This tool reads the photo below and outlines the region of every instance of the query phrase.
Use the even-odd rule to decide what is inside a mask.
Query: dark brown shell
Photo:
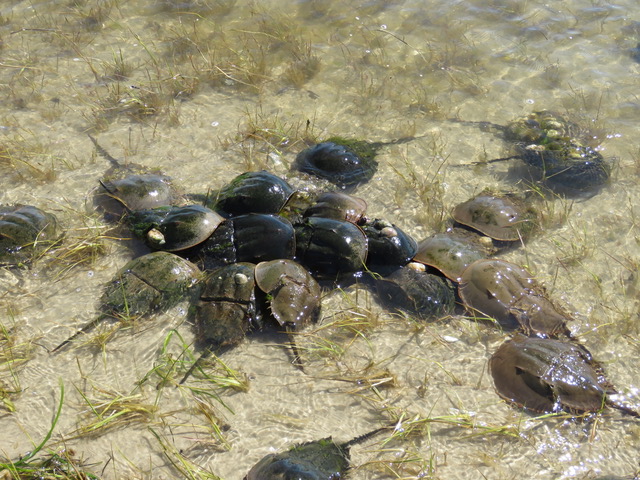
[[[210,237],[224,219],[222,216],[210,209],[201,205],[187,205],[181,206],[159,207],[155,209],[137,211],[129,214],[127,218],[133,233],[138,236],[143,238],[152,249],[173,252],[181,251],[195,246],[203,242]]]
[[[424,320],[438,318],[452,313],[455,305],[454,289],[448,280],[440,276],[418,271],[405,267],[397,270],[387,277],[376,280],[376,288],[380,301],[391,309],[405,311]]]
[[[489,366],[498,394],[508,402],[535,412],[548,413],[555,412],[565,409],[576,413],[600,411],[603,407],[608,394],[617,393],[605,378],[601,369],[584,347],[573,343],[551,339],[533,338],[518,335],[501,345],[490,359]]]
[[[320,277],[329,278],[339,278],[363,270],[367,256],[368,245],[367,238],[362,230],[357,226],[349,222],[317,217],[308,217],[303,224],[295,226],[296,244],[296,259],[314,274]]]
[[[379,145],[363,141],[353,140],[336,137],[332,137],[326,141],[315,145],[300,152],[296,158],[294,165],[294,169],[326,179],[341,188],[354,187],[370,180],[377,170],[378,163],[374,158]]]
[[[59,239],[61,234],[56,217],[52,214],[33,206],[19,205],[0,206],[0,265],[6,265],[13,266],[30,262],[38,252],[55,244]]]
[[[207,275],[196,310],[195,324],[197,337],[199,342],[214,351],[234,346],[240,342],[251,328],[259,324],[260,317],[255,298],[255,265],[251,263],[239,262],[234,264],[221,267],[212,271]]]
[[[123,208],[132,211],[174,205],[180,201],[180,195],[172,183],[171,178],[164,175],[147,173],[145,174],[134,174],[118,179],[106,180],[101,183],[102,187],[96,194],[95,201],[98,206],[108,214],[121,215]]]

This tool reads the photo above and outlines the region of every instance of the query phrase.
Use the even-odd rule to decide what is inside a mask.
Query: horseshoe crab
[[[317,217],[308,217],[303,224],[295,226],[296,240],[296,257],[300,263],[310,270],[313,274],[326,278],[338,278],[361,271],[364,267],[367,254],[367,238],[360,228],[349,222]]]
[[[556,113],[544,110],[517,119],[509,123],[505,129],[505,138],[515,143],[518,158],[522,158],[525,163],[536,170],[544,181],[552,186],[578,191],[583,191],[605,184],[610,177],[611,167],[597,151],[585,142],[584,135],[577,126]]]
[[[80,335],[89,332],[105,319],[137,318],[168,309],[184,300],[197,296],[202,273],[193,263],[168,252],[158,251],[134,259],[127,263],[104,288],[99,307],[100,315],[85,325],[73,335],[53,349],[52,353],[57,352],[73,341]]]
[[[300,152],[296,158],[294,166],[297,170],[323,178],[343,189],[367,182],[371,179],[377,170],[378,164],[374,157],[381,145],[364,141],[347,139],[339,137],[333,137]]]
[[[194,259],[206,271],[227,264],[238,262],[249,262],[256,263],[269,260],[293,258],[296,246],[296,235],[292,224],[285,218],[277,215],[265,214],[247,214],[230,218],[221,223],[210,237],[193,251],[187,253],[187,257]]]
[[[421,137],[405,137],[385,142],[371,142],[364,140],[351,139],[335,136],[302,151],[298,154],[293,165],[294,169],[325,179],[342,189],[350,188],[369,181],[377,171],[378,163],[374,158],[383,146],[407,143]]]
[[[281,327],[285,327],[289,330],[298,328],[316,320],[320,307],[320,297],[321,291],[318,284],[303,266],[291,260],[280,259],[258,263],[255,269],[255,279],[257,286],[267,295],[271,314]]]
[[[437,233],[421,241],[418,245],[418,251],[412,260],[435,268],[451,280],[457,283],[461,280],[462,272],[474,261],[487,258],[496,251],[490,239],[469,230],[458,228],[454,228],[442,233]]]
[[[209,238],[224,219],[220,215],[208,208],[200,205],[189,205],[185,206],[170,206],[132,212],[128,217],[128,222],[131,226],[132,232],[137,236],[144,239],[152,249],[173,252],[184,250],[197,245]]]
[[[617,392],[605,377],[602,369],[592,358],[591,354],[581,345],[558,340],[542,338],[530,338],[519,334],[500,346],[489,361],[489,368],[499,395],[508,402],[534,412],[549,413],[565,410],[573,413],[596,412],[608,405],[632,416],[640,417],[638,412],[611,399]]]
[[[385,220],[375,219],[365,222],[360,226],[367,237],[368,249],[366,264],[367,269],[375,273],[383,275],[387,275],[393,271],[408,264],[417,252],[417,242],[398,227]]]
[[[405,267],[397,270],[385,278],[377,279],[375,283],[378,296],[382,302],[390,308],[402,310],[415,315],[422,319],[427,319],[444,316],[453,312],[455,305],[455,299],[454,290],[449,281],[442,277],[424,272],[417,271],[412,268]]]
[[[318,196],[314,204],[305,210],[304,217],[315,217],[328,218],[343,221],[347,221],[356,224],[360,224],[363,219],[368,204],[363,199],[340,192],[325,192]]]
[[[246,172],[236,177],[228,184],[219,191],[215,203],[215,208],[220,209],[231,216],[253,213],[278,214],[287,201],[294,192],[293,188],[283,179],[269,172],[264,170],[257,172]]]
[[[320,309],[321,290],[319,285],[306,269],[296,262],[284,259],[258,263],[255,270],[255,278],[257,286],[266,294],[271,315],[277,322],[290,335],[294,359],[293,363],[301,369],[302,365],[296,344],[292,335],[297,330],[317,320]]]
[[[337,480],[344,477],[349,467],[350,456],[349,451],[351,446],[365,441],[390,427],[383,427],[355,438],[347,442],[338,444],[330,437],[293,446],[290,450],[274,454],[267,455],[251,468],[243,480]]]
[[[172,205],[178,202],[180,197],[174,187],[170,178],[164,175],[147,173],[148,174],[136,174],[128,175],[124,178],[100,181],[105,192],[97,192],[95,200],[96,204],[110,216],[119,218],[124,212],[140,210]]]
[[[528,165],[538,170],[543,181],[552,187],[569,190],[584,191],[603,185],[608,181],[611,171],[611,167],[604,159],[601,154],[592,148],[575,142],[568,142],[549,145],[530,145],[518,147],[519,154]]]
[[[196,306],[195,317],[196,342],[204,348],[203,352],[185,374],[179,383],[182,384],[205,359],[215,352],[219,354],[239,344],[247,333],[251,330],[261,328],[261,312],[257,305],[255,295],[255,264],[244,262],[239,262],[233,264],[220,267],[208,273],[204,281],[199,301]]]
[[[310,323],[316,321],[320,310],[320,287],[310,274],[300,265],[290,260],[282,259],[258,263],[240,262],[220,267],[212,271],[207,275],[195,313],[195,320],[197,341],[204,349],[202,354],[186,373],[180,382],[181,385],[201,363],[205,359],[213,353],[219,354],[240,343],[246,334],[254,330],[261,330],[264,325],[263,319],[264,304],[273,318],[289,335]],[[295,342],[292,342],[294,365],[301,367],[300,357]]]
[[[33,206],[19,204],[8,206],[0,206],[0,266],[4,265],[13,266],[29,263],[37,253],[59,241],[61,235],[56,217],[52,214]]]
[[[452,213],[454,220],[458,223],[476,230],[493,239],[501,241],[521,241],[527,238],[537,225],[538,215],[534,208],[527,204],[525,200],[515,194],[484,191],[478,195],[456,206]]]
[[[108,219],[118,219],[126,212],[173,205],[181,201],[181,195],[174,186],[170,177],[154,172],[150,172],[145,167],[135,164],[128,164],[124,165],[101,147],[95,138],[89,135],[98,153],[104,158],[110,162],[111,166],[100,183],[104,191],[97,191],[94,197],[94,204],[103,211]]]
[[[473,313],[479,312],[494,319],[505,328],[512,329],[520,327],[527,335],[532,334],[547,336],[571,335],[565,324],[570,318],[559,310],[546,298],[544,290],[526,270],[512,263],[497,259],[483,259],[476,261],[466,268],[462,274],[458,290],[465,307]]]
[[[480,125],[503,133],[503,138],[515,146],[516,155],[491,160],[485,163],[491,163],[520,158],[529,168],[532,173],[552,189],[561,193],[578,194],[595,190],[608,182],[611,172],[611,166],[596,149],[587,131],[583,130],[557,113],[541,110],[516,119],[505,126],[484,122],[460,122],[467,124]]]

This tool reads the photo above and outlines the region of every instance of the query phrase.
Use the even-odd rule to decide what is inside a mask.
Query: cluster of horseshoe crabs
[[[105,286],[97,317],[53,350],[58,352],[105,319],[137,318],[165,310],[186,298],[194,305],[190,312],[202,357],[234,347],[251,331],[264,329],[267,319],[289,334],[319,319],[321,289],[360,280],[371,287],[384,305],[427,320],[453,314],[457,300],[472,314],[515,333],[491,358],[488,364],[498,393],[506,401],[534,412],[596,412],[606,404],[636,417],[639,413],[611,398],[616,392],[585,347],[572,338],[566,323],[572,319],[548,298],[543,287],[522,267],[494,257],[501,251],[526,241],[538,224],[537,212],[525,194],[485,191],[453,208],[451,228],[417,242],[391,221],[367,217],[365,200],[343,192],[371,179],[376,169],[375,152],[386,143],[359,142],[333,138],[300,152],[293,166],[294,170],[326,179],[337,187],[337,191],[297,192],[286,180],[265,171],[244,173],[199,204],[190,204],[169,177],[131,165],[122,166],[91,138],[99,152],[112,163],[95,195],[95,203],[109,220],[117,220],[152,251],[131,261]],[[552,113],[537,112],[501,128],[507,138],[517,146],[518,156],[552,182],[571,183],[573,188],[584,189],[603,184],[611,171],[598,152],[578,141],[577,127]],[[246,479],[297,478],[341,478],[348,466],[348,447],[386,428],[338,445],[331,438],[299,445],[286,452],[267,456],[248,472]],[[17,206],[0,210],[0,253],[5,264],[6,255],[57,238],[55,218],[32,207]],[[293,363],[302,368],[300,354],[291,338]],[[199,358],[182,378],[181,383],[202,363]],[[20,238],[14,231],[28,232]]]
[[[535,180],[543,182],[548,188],[559,193],[579,196],[594,194],[609,181],[612,169],[611,162],[605,159],[599,151],[594,136],[554,111],[541,110],[516,119],[505,126],[484,122],[460,122],[467,124],[477,124],[501,133],[504,139],[513,146],[516,154],[508,157],[489,160],[488,163],[498,162],[513,159],[521,159],[528,168]]]

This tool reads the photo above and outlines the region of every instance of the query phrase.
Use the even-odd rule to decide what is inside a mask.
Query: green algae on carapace
[[[59,351],[82,334],[91,331],[101,322],[109,318],[122,319],[133,319],[163,311],[181,302],[198,296],[202,273],[194,264],[169,252],[157,251],[134,259],[126,264],[105,287],[100,302],[100,314],[94,319],[87,323],[73,335],[53,349],[52,353]]]

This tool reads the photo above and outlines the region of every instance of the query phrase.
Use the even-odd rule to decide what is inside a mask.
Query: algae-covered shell
[[[536,144],[547,144],[554,141],[566,140],[579,134],[577,125],[568,121],[561,115],[553,111],[541,110],[516,119],[509,123],[505,129],[505,135],[506,139],[517,143]]]
[[[32,260],[33,256],[43,249],[57,242],[60,236],[57,220],[55,216],[36,207],[27,205],[13,205],[11,206],[0,206],[0,265],[17,265],[23,263],[27,263]]]
[[[298,154],[294,166],[297,170],[323,178],[342,188],[350,187],[369,181],[377,170],[378,162],[374,159],[377,150],[376,146],[365,141],[352,140],[335,137],[304,150]]]
[[[376,287],[378,295],[382,302],[390,308],[402,310],[424,319],[437,318],[452,313],[455,306],[455,297],[453,287],[447,279],[439,276],[405,267],[397,270],[387,277],[376,280]]]
[[[556,113],[547,111],[539,111],[512,121],[505,127],[505,138],[514,143],[518,154],[528,166],[533,167],[537,176],[554,189],[567,192],[584,192],[604,184],[610,179],[611,165],[591,145],[586,131],[581,131],[578,126]]]
[[[526,201],[514,194],[502,193],[483,192],[469,200],[458,205],[454,208],[452,215],[455,221],[463,225],[473,228],[494,239],[504,241],[515,241],[527,238],[537,223],[537,214],[534,208],[527,205]]]
[[[466,268],[461,277],[458,290],[461,298],[467,309],[474,313],[479,312],[498,321],[504,328],[514,328],[521,327],[526,333],[553,336],[560,334],[569,335],[566,325],[568,317],[556,307],[546,296],[544,290],[524,268],[509,262],[497,259],[486,259],[476,261]]]
[[[550,413],[565,409],[576,413],[600,411],[607,400],[607,394],[617,393],[605,378],[600,366],[594,362],[589,352],[580,345],[564,341],[516,335],[513,339],[502,344],[490,359],[489,367],[498,394],[508,402],[535,412]]]
[[[418,245],[418,250],[413,260],[437,269],[454,282],[459,282],[463,271],[472,263],[478,260],[486,258],[495,253],[495,249],[488,238],[471,231],[459,228],[454,228],[449,231],[435,234],[421,241]],[[485,243],[482,239],[488,240]]]
[[[216,207],[231,215],[239,215],[253,213],[278,214],[295,190],[283,179],[265,170],[257,172],[247,172],[238,176],[219,191],[216,201]]]
[[[226,265],[213,270],[207,274],[196,309],[195,325],[197,341],[212,350],[231,347],[239,343],[250,329],[260,326],[260,315],[256,305],[255,292],[255,264],[244,262],[239,262],[231,265]]]
[[[191,301],[198,296],[202,273],[194,264],[169,252],[158,251],[133,259],[124,266],[105,287],[100,302],[99,315],[51,351],[56,353],[82,334],[86,334],[107,317],[134,319],[160,311],[163,311],[183,301]]]
[[[303,266],[291,260],[285,259],[280,259],[260,263],[256,266],[255,273],[256,283],[261,290],[267,294],[268,302],[272,315],[281,326],[296,327],[301,327],[317,319],[320,309],[320,301],[321,289],[317,282]]]
[[[517,150],[525,163],[534,169],[549,186],[556,187],[570,191],[584,191],[603,185],[609,180],[611,172],[611,166],[599,152],[590,147],[573,142],[556,142],[546,145],[535,144],[518,146]]]
[[[287,451],[268,455],[262,459],[249,471],[243,480],[337,480],[343,478],[349,466],[349,456],[348,449],[341,445],[336,444],[331,437],[297,445]]]
[[[144,238],[150,247],[157,250],[163,250],[172,252],[184,250],[199,244],[208,239],[224,219],[220,215],[208,208],[200,205],[160,207],[155,209],[132,212],[128,218],[132,231],[140,237]]]
[[[167,309],[199,291],[195,288],[201,279],[201,271],[192,263],[174,254],[168,252],[158,251],[134,259],[126,264],[105,287],[101,302],[101,312],[106,315],[115,316],[126,315],[132,317],[148,314],[155,311]]]

